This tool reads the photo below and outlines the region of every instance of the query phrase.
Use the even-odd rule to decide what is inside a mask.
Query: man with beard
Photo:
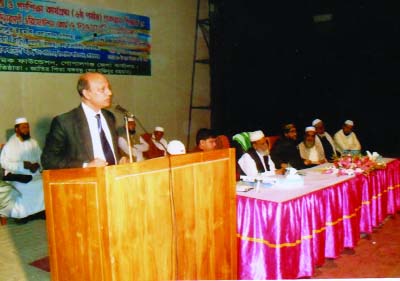
[[[30,137],[30,127],[26,118],[22,117],[16,119],[14,128],[15,132],[3,147],[0,158],[1,165],[4,170],[4,180],[10,181],[20,193],[12,210],[10,216],[16,218],[25,218],[33,214],[40,212],[44,210],[44,201],[42,185],[40,157],[42,152],[36,140]]]
[[[304,164],[307,166],[313,166],[325,163],[327,162],[324,152],[323,148],[320,142],[316,142],[316,131],[315,127],[311,126],[310,127],[306,127],[305,132],[304,139],[299,145],[299,149],[301,158],[304,159]]]
[[[283,126],[282,133],[279,139],[275,143],[271,151],[271,157],[277,168],[282,168],[286,169],[288,167],[292,167],[296,169],[301,169],[306,168],[305,161],[301,159],[299,151],[297,145],[297,131],[296,126],[292,123],[288,123]]]
[[[162,136],[164,136],[164,128],[159,126],[156,126],[152,134],[150,133],[146,133],[141,135],[140,138],[140,143],[144,145],[147,145],[148,149],[145,151],[143,151],[143,155],[145,159],[151,159],[164,156],[166,155],[167,147],[168,143],[166,139]]]
[[[264,134],[261,130],[250,133],[250,139],[252,146],[246,153],[244,153],[238,161],[239,166],[241,170],[241,174],[249,176],[255,176],[259,174],[264,175],[268,175],[283,174],[285,170],[283,169],[276,169],[275,165],[270,156],[269,155],[269,144]]]
[[[127,120],[128,132],[128,136],[127,135],[125,126],[121,130],[118,139],[118,146],[121,151],[121,154],[129,157],[129,147],[127,137],[129,136],[130,143],[133,162],[138,162],[143,160],[143,152],[149,149],[147,142],[140,143],[139,138],[136,134],[136,122],[134,117],[128,117]]]
[[[337,148],[341,154],[351,153],[353,154],[357,154],[361,152],[361,145],[356,135],[353,131],[354,123],[352,120],[346,120],[343,125],[341,130],[340,130],[334,135],[334,139]]]
[[[324,123],[321,119],[316,119],[312,122],[312,126],[314,126],[317,134],[316,135],[316,142],[319,142],[322,146],[324,151],[325,157],[328,161],[330,161],[337,157],[337,154],[335,144],[333,139],[328,132],[326,132]]]

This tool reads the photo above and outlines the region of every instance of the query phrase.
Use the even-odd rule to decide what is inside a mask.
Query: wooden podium
[[[236,197],[235,180],[235,153],[233,149],[221,149],[216,151],[158,158],[136,163],[98,168],[47,170],[43,173],[51,273],[51,280],[86,281],[114,280],[118,281],[133,280],[222,279],[237,279]]]

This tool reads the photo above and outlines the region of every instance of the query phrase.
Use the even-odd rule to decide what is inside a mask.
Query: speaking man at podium
[[[45,144],[41,158],[43,169],[50,169],[75,168],[86,167],[98,167],[120,163],[128,162],[124,156],[121,160],[118,150],[117,133],[114,115],[110,111],[103,109],[109,107],[112,103],[112,93],[110,84],[108,80],[103,74],[97,73],[85,73],[79,77],[77,85],[77,90],[81,98],[81,104],[77,107],[68,112],[54,117],[51,123],[50,131],[47,135]]]

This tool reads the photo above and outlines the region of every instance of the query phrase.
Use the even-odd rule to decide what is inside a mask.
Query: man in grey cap
[[[338,151],[343,154],[349,153],[353,154],[357,154],[361,152],[361,145],[356,135],[353,131],[354,123],[352,120],[346,120],[343,125],[341,130],[338,131],[334,136],[334,140]]]

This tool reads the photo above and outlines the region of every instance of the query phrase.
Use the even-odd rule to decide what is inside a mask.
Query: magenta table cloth
[[[315,267],[324,263],[325,258],[337,258],[344,248],[354,248],[360,238],[360,232],[371,232],[373,227],[378,226],[388,214],[393,214],[400,209],[400,161],[393,159],[385,159],[388,163],[385,169],[372,171],[369,175],[347,176],[326,175],[321,173],[321,169],[317,168],[306,170],[303,187],[277,186],[261,188],[260,192],[253,191],[247,192],[237,192],[238,276],[242,279],[290,279],[313,276]]]

